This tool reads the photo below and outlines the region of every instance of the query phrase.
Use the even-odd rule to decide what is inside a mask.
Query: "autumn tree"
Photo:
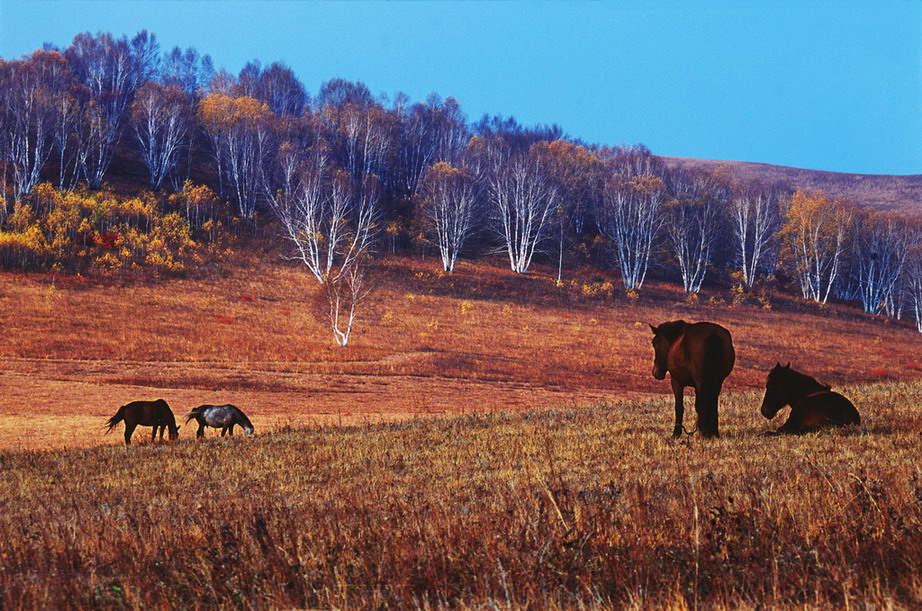
[[[204,98],[198,105],[198,117],[212,145],[218,171],[222,178],[222,183],[231,193],[239,208],[242,218],[253,218],[262,189],[265,158],[270,152],[271,147],[273,114],[266,105],[253,98],[247,97],[236,98],[221,94],[211,94]]]
[[[601,235],[607,238],[626,289],[633,290],[641,288],[647,274],[654,245],[664,220],[661,209],[666,199],[666,191],[659,162],[643,147],[616,150],[608,160],[609,169],[603,195],[596,209],[596,222]]]
[[[258,61],[253,61],[245,65],[238,76],[237,82],[238,95],[252,97],[266,104],[276,115],[299,117],[304,111],[308,100],[306,91],[303,85],[290,68],[281,62],[274,62],[266,68],[262,68]]]
[[[792,197],[785,224],[780,233],[783,245],[783,257],[789,262],[799,281],[803,297],[821,303],[826,303],[839,276],[845,256],[848,235],[853,226],[854,213],[851,207],[841,200],[832,200],[824,191],[808,192],[799,189]]]
[[[306,152],[291,179],[291,188],[287,193],[280,190],[268,199],[283,228],[284,234],[294,248],[295,258],[301,261],[321,286],[326,315],[337,343],[344,347],[350,339],[359,306],[368,295],[371,287],[368,277],[368,259],[379,217],[377,183],[373,176],[357,184],[345,171],[333,167],[326,149],[320,145]],[[366,193],[358,193],[356,189],[365,189]]]
[[[782,206],[785,199],[778,190],[766,188],[756,185],[742,185],[737,188],[731,198],[729,210],[734,241],[736,262],[744,285],[750,288],[758,279],[760,274],[773,270],[777,246],[776,236],[782,224]]]
[[[439,162],[455,163],[470,138],[465,119],[456,100],[450,97],[443,100],[432,93],[424,103],[407,106],[406,97],[401,94],[397,97],[393,111],[398,123],[398,132],[395,139],[396,154],[394,174],[394,192],[397,197],[408,199],[415,195],[420,184],[430,167]]]
[[[564,139],[558,139],[551,142],[541,141],[534,145],[535,152],[540,158],[558,195],[551,222],[557,243],[557,281],[561,282],[564,254],[569,239],[582,234],[590,211],[599,199],[604,178],[604,165],[598,155],[588,147],[574,143]]]

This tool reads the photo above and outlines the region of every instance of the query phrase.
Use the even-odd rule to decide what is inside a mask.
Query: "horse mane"
[[[670,343],[674,343],[685,330],[688,324],[685,320],[677,320],[675,321],[667,322],[663,323],[656,327],[656,333],[666,338]]]
[[[248,426],[252,428],[253,426],[249,419],[241,409],[234,405],[231,405],[240,420],[240,424],[243,425]]]
[[[785,372],[786,378],[786,383],[796,386],[805,392],[814,392],[827,391],[831,390],[831,386],[823,384],[810,375],[797,371],[788,366],[779,366],[778,370]]]

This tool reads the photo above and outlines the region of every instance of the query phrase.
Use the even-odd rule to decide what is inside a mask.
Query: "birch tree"
[[[832,200],[822,191],[809,193],[799,190],[793,194],[785,225],[780,233],[784,246],[784,255],[790,261],[799,282],[803,297],[821,303],[826,303],[838,278],[844,260],[848,235],[853,226],[853,210],[840,200]]]
[[[443,270],[450,273],[454,271],[458,256],[473,233],[482,198],[482,188],[474,175],[465,169],[454,167],[446,162],[438,162],[429,169],[422,182],[417,214],[425,229],[433,238],[439,249]]]
[[[178,87],[165,87],[153,82],[148,82],[139,89],[132,108],[131,123],[141,150],[142,158],[148,170],[150,186],[155,190],[159,190],[165,178],[175,167],[179,159],[179,154],[183,147],[188,147],[192,113],[191,99]]]
[[[916,326],[919,332],[922,332],[922,246],[916,245],[908,253],[903,272],[904,277],[903,282],[908,307],[912,310]]]
[[[9,62],[0,67],[0,103],[6,119],[6,152],[12,166],[13,192],[14,200],[29,193],[39,180],[41,172],[52,151],[55,125],[54,75],[56,63],[63,63],[59,55],[38,51],[28,59]]]
[[[511,269],[518,273],[526,273],[539,246],[546,237],[548,226],[558,202],[558,191],[534,149],[530,149],[526,152],[515,152],[495,141],[489,148],[491,167],[489,179],[489,195],[492,205],[495,226],[508,256]]]
[[[99,187],[112,160],[115,148],[120,139],[133,96],[143,80],[153,70],[148,61],[157,54],[152,51],[157,43],[145,32],[141,32],[130,43],[127,38],[114,39],[107,32],[94,36],[88,33],[78,34],[65,52],[69,64],[77,77],[86,87],[91,99],[85,108],[86,115],[82,121],[81,150],[78,156],[82,173],[91,188]]]
[[[210,94],[199,103],[198,116],[212,144],[218,170],[224,177],[224,182],[238,205],[242,218],[253,219],[262,189],[265,158],[270,152],[272,114],[268,107],[257,100],[246,96],[236,98],[220,94]]]
[[[758,279],[760,274],[773,267],[776,247],[776,235],[781,225],[782,217],[781,210],[782,198],[778,192],[757,187],[746,187],[733,195],[730,202],[730,214],[735,246],[737,262],[744,286],[751,287]]]
[[[358,187],[345,171],[333,168],[327,152],[320,145],[306,152],[291,179],[289,191],[279,190],[267,197],[283,228],[284,235],[292,244],[295,254],[321,286],[326,316],[338,345],[345,347],[351,336],[359,306],[371,290],[367,272],[368,256],[378,224],[378,194],[376,177],[367,177]]]
[[[853,293],[861,302],[865,312],[876,314],[881,313],[894,314],[896,308],[895,291],[909,253],[919,242],[920,234],[918,227],[903,217],[887,212],[875,212],[865,216],[859,220],[855,234],[854,268],[852,275],[854,284]]]
[[[596,210],[596,222],[601,235],[608,240],[626,290],[636,290],[641,288],[648,272],[652,250],[664,220],[661,209],[666,199],[666,189],[655,161],[646,149],[620,149],[609,161],[610,168],[601,200]]]
[[[727,206],[727,190],[710,172],[676,170],[669,174],[669,189],[675,199],[666,207],[666,224],[670,247],[676,259],[685,292],[692,294],[699,293],[711,261],[713,246],[722,233]]]

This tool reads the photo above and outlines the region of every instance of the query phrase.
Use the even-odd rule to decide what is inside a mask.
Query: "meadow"
[[[663,419],[671,410],[667,398],[622,401],[552,410],[482,414],[302,430],[196,442],[0,454],[0,604],[5,608],[184,608],[207,607],[293,608],[576,607],[690,608],[917,607],[922,603],[922,474],[919,464],[922,383],[889,383],[846,387],[865,418],[857,429],[794,437],[765,437],[758,412],[760,392],[735,391],[724,396],[722,438],[708,442],[695,436],[672,440]]]
[[[201,403],[236,403],[250,415],[259,432],[302,426],[379,422],[420,416],[537,409],[668,395],[668,383],[653,380],[649,324],[677,319],[717,321],[732,330],[739,360],[726,388],[739,390],[763,388],[767,370],[780,360],[832,384],[918,379],[922,374],[919,333],[910,324],[864,315],[847,306],[814,307],[782,294],[742,301],[725,287],[712,289],[690,302],[674,285],[653,282],[634,300],[619,292],[617,275],[580,267],[569,274],[563,287],[555,286],[553,269],[538,267],[526,276],[512,273],[501,261],[462,262],[454,275],[439,273],[435,260],[404,256],[386,257],[374,272],[378,286],[347,349],[338,348],[317,309],[317,284],[301,269],[270,249],[243,249],[217,271],[167,280],[0,273],[0,449],[46,449],[120,443],[119,435],[102,436],[101,425],[120,405],[135,399],[166,399],[178,415]]]
[[[670,285],[653,283],[637,298],[628,298],[604,272],[578,269],[559,287],[548,268],[517,276],[497,262],[462,263],[454,276],[435,272],[431,261],[395,255],[375,268],[377,288],[347,349],[337,348],[316,309],[316,288],[303,271],[270,251],[248,250],[218,271],[165,280],[19,274],[0,276],[0,608],[144,608],[669,607],[680,608],[846,606],[912,607],[922,604],[922,499],[919,335],[911,325],[864,315],[846,306],[815,307],[783,295],[743,295],[718,287],[691,301]],[[653,380],[649,324],[675,319],[718,321],[732,330],[739,358],[721,401],[721,439],[671,438],[673,414],[669,384]],[[766,372],[777,361],[789,361],[852,397],[865,419],[856,429],[788,438],[762,436],[782,424],[786,410],[770,423],[758,413]],[[199,403],[236,402],[252,417],[258,435],[194,442],[192,428],[182,428],[179,443],[146,443],[144,427],[128,449],[117,434],[103,435],[102,424],[123,402],[166,397],[179,417]]]

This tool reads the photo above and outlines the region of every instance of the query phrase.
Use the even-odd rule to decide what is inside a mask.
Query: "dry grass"
[[[579,286],[617,279],[589,270],[574,271],[578,287],[555,288],[550,271],[539,269],[523,278],[497,264],[464,262],[453,277],[434,272],[434,262],[395,256],[380,266],[377,296],[346,350],[335,347],[329,331],[310,309],[316,287],[301,268],[283,263],[276,254],[242,250],[238,263],[210,277],[124,283],[45,275],[0,274],[0,434],[0,447],[26,449],[118,443],[118,436],[101,437],[98,425],[126,401],[164,397],[178,413],[204,402],[233,402],[245,408],[260,431],[313,424],[376,422],[425,414],[448,414],[538,408],[668,394],[668,385],[652,379],[648,323],[680,318],[718,321],[732,330],[740,359],[727,384],[730,389],[761,388],[767,369],[777,361],[787,361],[836,386],[846,382],[920,378],[919,334],[909,325],[863,316],[848,308],[819,309],[776,297],[773,310],[709,303],[729,298],[719,293],[705,295],[700,304],[688,304],[674,287],[653,284],[635,301],[617,294],[584,298]]]
[[[4,607],[38,608],[343,607],[355,608],[461,606],[822,607],[922,605],[922,476],[919,463],[921,383],[846,388],[866,420],[857,430],[787,438],[758,436],[768,426],[758,414],[759,392],[727,394],[722,407],[724,437],[709,443],[696,437],[675,441],[668,437],[670,411],[667,399],[634,401],[584,408],[469,416],[263,435],[255,438],[39,453],[0,454],[0,603]]]

